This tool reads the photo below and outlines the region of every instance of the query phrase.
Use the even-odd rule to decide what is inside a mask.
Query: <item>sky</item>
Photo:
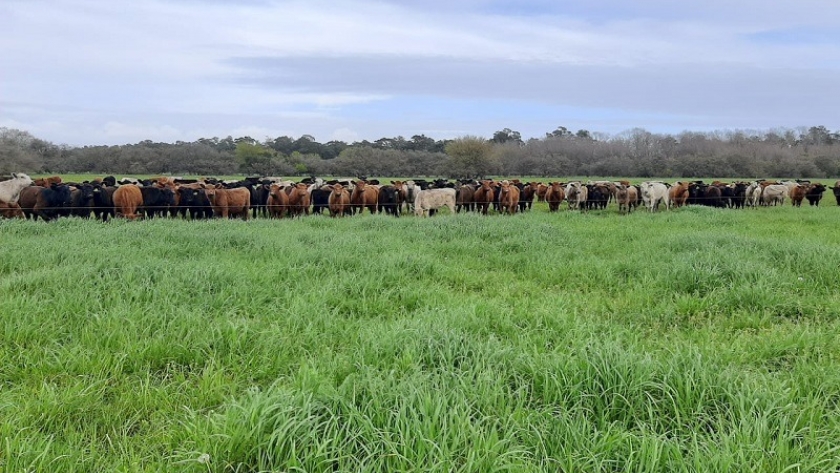
[[[468,135],[486,137],[506,127],[519,132],[523,138],[541,138],[558,127],[615,135],[637,127],[656,133],[723,130],[764,130],[817,126],[840,130],[840,2],[833,0],[713,0],[676,2],[669,0],[508,1],[486,0],[367,1],[179,0],[1,0],[0,11],[0,127],[21,129],[57,144],[80,145],[125,144],[148,140],[170,142],[241,135],[259,139],[310,134],[319,142],[338,140],[347,142],[423,134],[438,140]]]

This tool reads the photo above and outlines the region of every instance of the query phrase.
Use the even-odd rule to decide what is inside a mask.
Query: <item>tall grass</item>
[[[466,215],[395,219],[382,216],[328,219],[187,222],[168,220],[100,223],[67,218],[50,224],[0,220],[0,466],[1,471],[568,471],[833,471],[840,468],[840,386],[838,328],[840,273],[840,234],[832,229],[840,208],[774,208],[742,211],[690,208],[656,214],[570,213],[549,214],[540,206],[533,213],[506,218]]]

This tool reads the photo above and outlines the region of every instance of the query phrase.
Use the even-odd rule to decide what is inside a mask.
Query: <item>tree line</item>
[[[77,146],[57,145],[18,129],[0,128],[0,173],[22,171],[34,174],[65,173],[201,175],[349,176],[443,176],[451,178],[475,178],[493,176],[578,176],[671,177],[750,177],[833,178],[840,176],[840,133],[818,126],[757,132],[737,131],[696,132],[688,131],[677,134],[660,134],[637,128],[613,136],[581,130],[574,132],[561,126],[543,137],[523,140],[520,133],[508,128],[495,132],[491,138],[466,136],[451,140],[438,140],[420,135],[347,143],[340,141],[318,142],[313,136],[265,138],[262,142],[251,137],[202,138],[192,142],[161,143],[149,140],[117,146]]]

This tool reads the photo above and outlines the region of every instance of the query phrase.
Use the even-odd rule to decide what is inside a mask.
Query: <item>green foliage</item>
[[[261,145],[247,141],[241,141],[236,145],[235,154],[236,161],[239,165],[239,170],[244,173],[248,174],[253,173],[266,174],[270,166],[273,155],[272,150],[266,148]]]
[[[450,176],[466,178],[479,178],[497,172],[499,167],[498,160],[492,153],[492,147],[487,141],[481,138],[472,136],[466,136],[457,139],[447,144],[445,148],[446,153],[451,158],[447,168],[447,172]]]
[[[838,407],[840,348],[835,340],[840,326],[840,235],[825,224],[840,218],[840,207],[802,208],[781,207],[739,211],[691,207],[663,213],[563,212],[551,214],[540,204],[529,214],[505,218],[466,215],[395,219],[382,216],[285,220],[96,222],[67,218],[50,224],[0,220],[0,327],[0,471],[99,471],[653,471],[835,471],[840,467]]]

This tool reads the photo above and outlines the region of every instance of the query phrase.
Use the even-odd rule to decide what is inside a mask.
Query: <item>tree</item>
[[[492,154],[492,146],[485,140],[481,138],[473,136],[466,136],[457,139],[447,144],[445,149],[446,153],[450,158],[449,174],[456,177],[473,178],[479,178],[498,171],[499,164],[496,157]]]
[[[235,156],[241,172],[250,174],[251,173],[263,174],[267,173],[271,165],[271,159],[273,155],[272,151],[259,144],[248,143],[248,140],[242,140],[236,145],[235,152]]]
[[[503,144],[511,142],[521,145],[523,144],[520,132],[511,130],[510,128],[505,128],[502,130],[495,132],[491,141],[498,144]]]

